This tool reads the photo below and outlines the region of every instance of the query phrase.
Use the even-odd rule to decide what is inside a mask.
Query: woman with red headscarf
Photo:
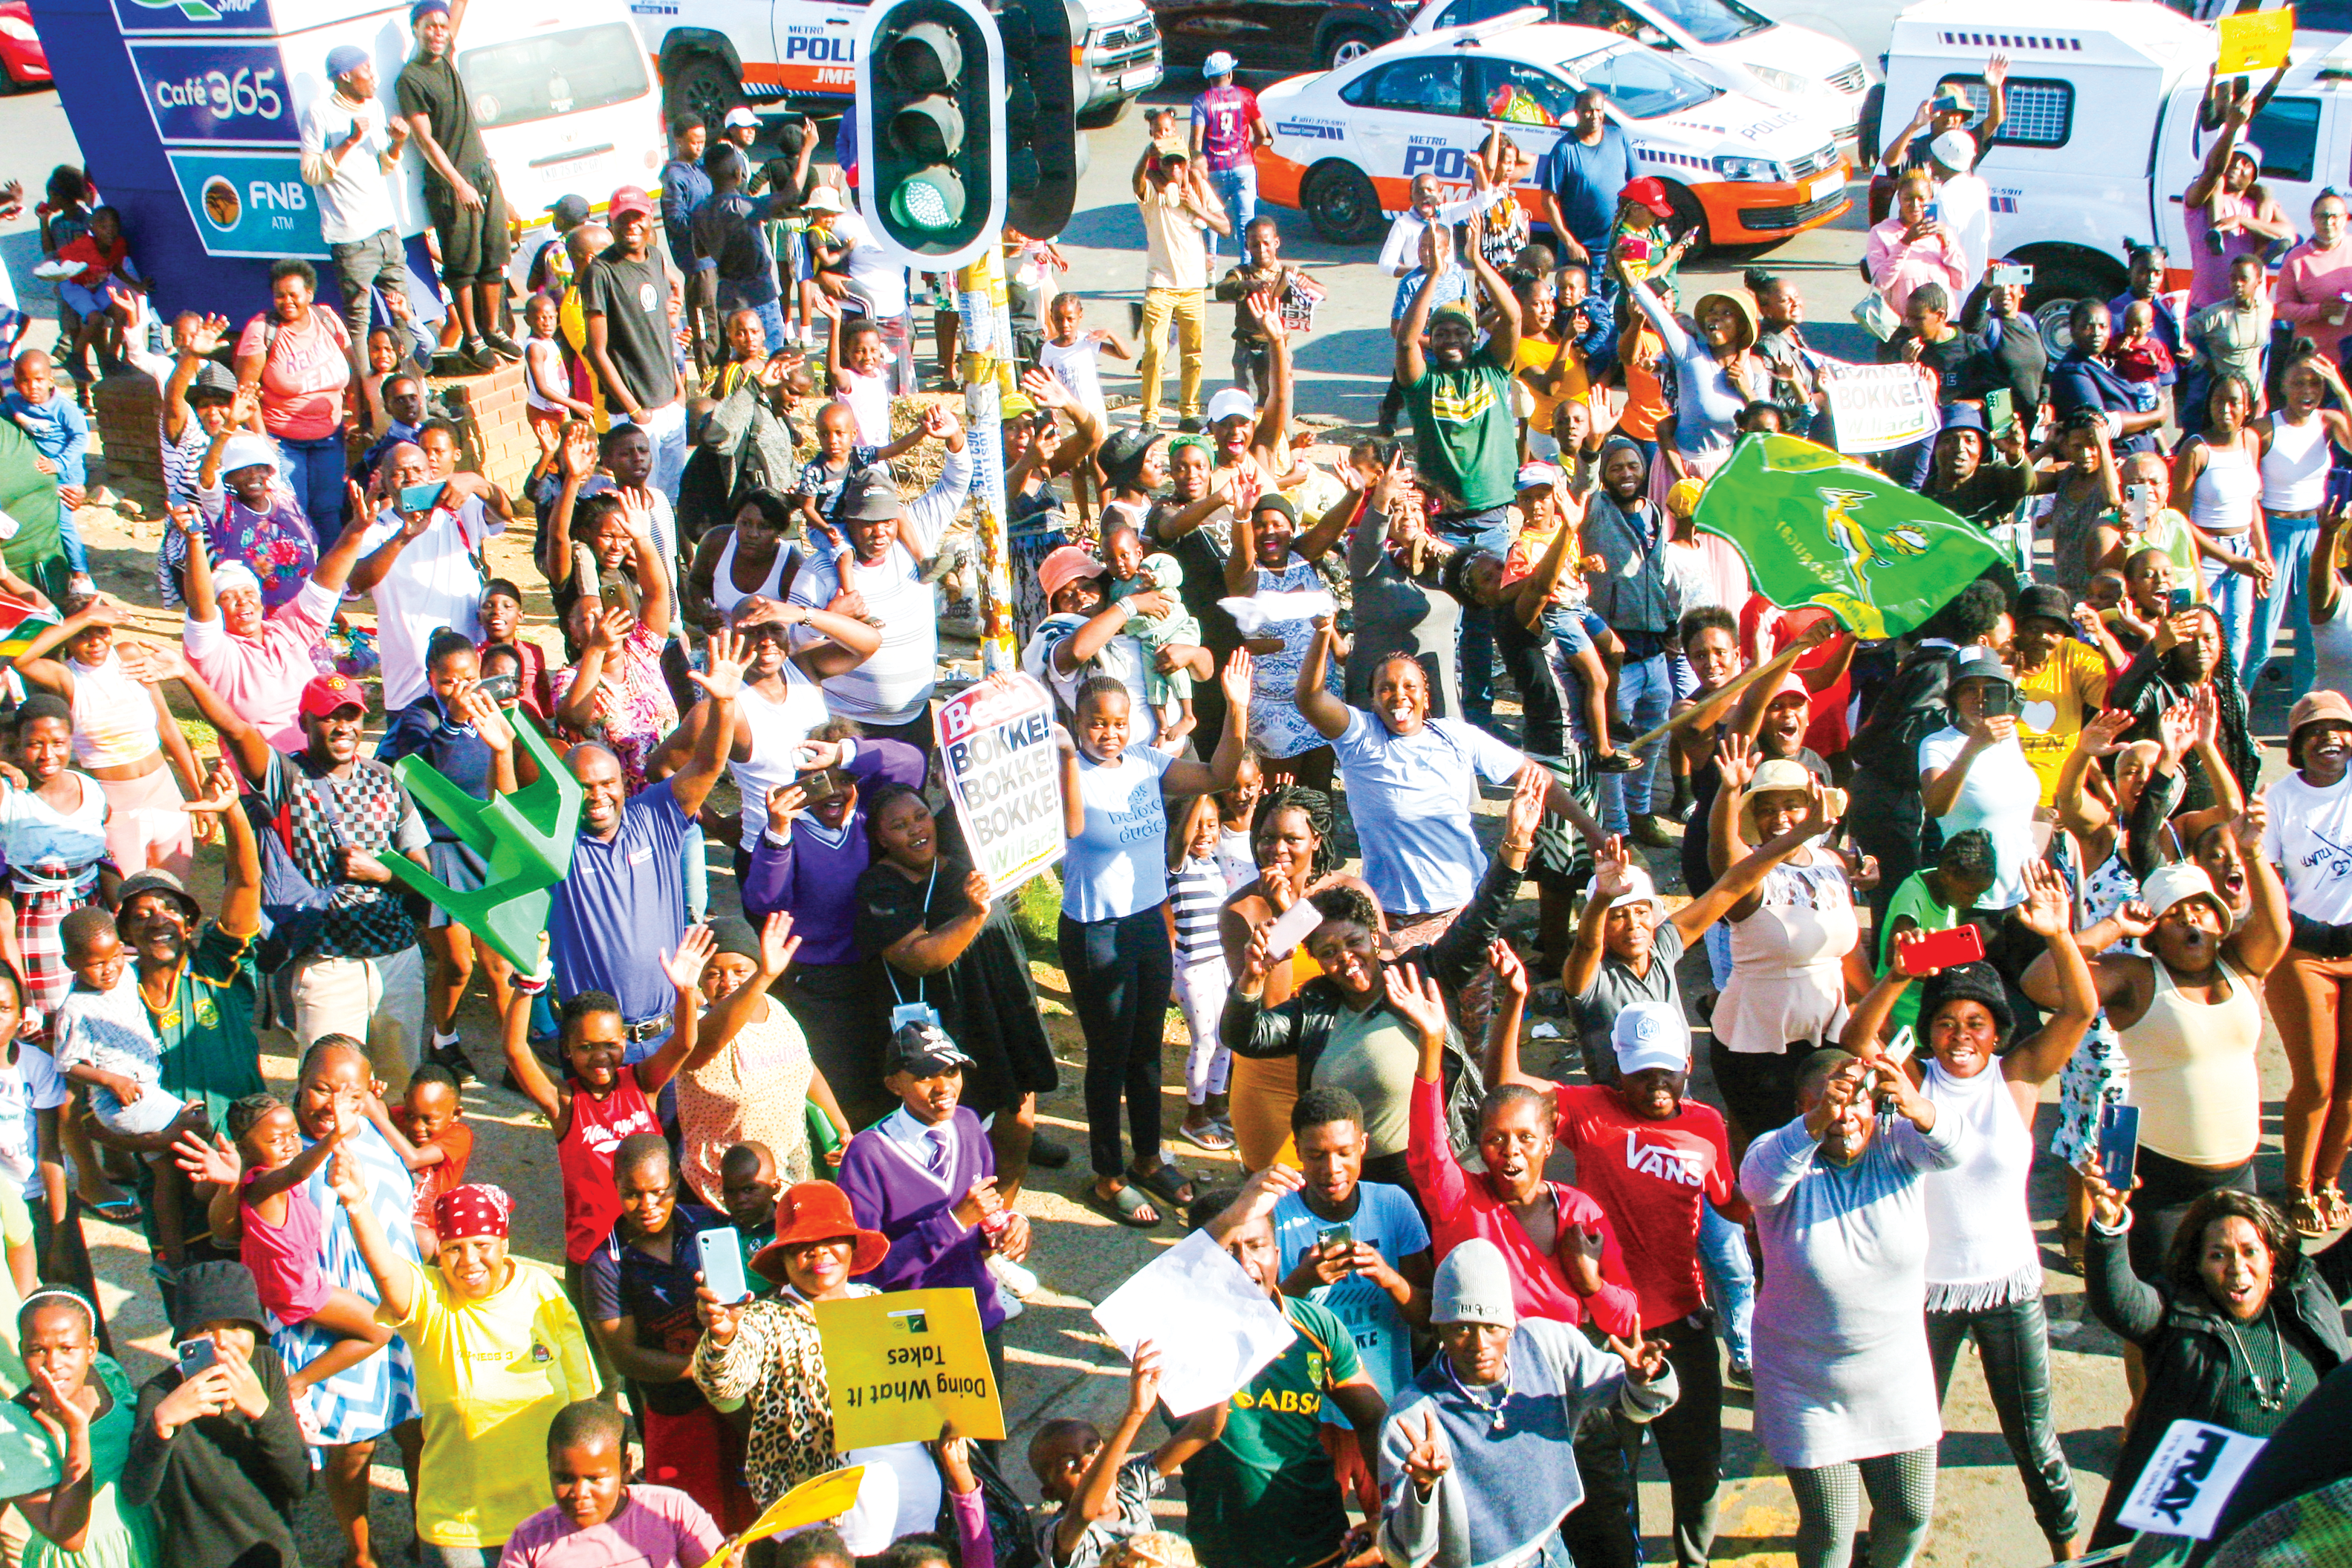
[[[365,1173],[356,1163],[338,1154],[330,1177],[379,1294],[378,1320],[398,1329],[413,1352],[425,1442],[415,1496],[417,1536],[432,1550],[426,1568],[467,1568],[493,1558],[516,1526],[545,1506],[545,1479],[538,1465],[518,1459],[540,1455],[554,1415],[572,1401],[596,1397],[600,1387],[583,1328],[559,1279],[540,1265],[508,1256],[509,1196],[495,1184],[466,1184],[440,1195],[431,1212],[440,1247],[432,1268],[396,1254],[369,1203]]]

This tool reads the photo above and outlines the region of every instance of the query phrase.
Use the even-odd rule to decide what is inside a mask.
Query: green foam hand
[[[442,910],[527,975],[537,971],[551,904],[549,889],[569,871],[583,797],[580,784],[532,725],[520,721],[513,726],[519,746],[536,762],[539,777],[525,789],[480,800],[464,792],[418,756],[403,757],[394,766],[395,777],[427,809],[488,863],[484,888],[457,892],[401,854],[384,858],[392,874]]]

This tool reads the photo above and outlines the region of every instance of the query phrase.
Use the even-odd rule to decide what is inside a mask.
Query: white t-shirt
[[[2024,900],[2023,868],[2034,859],[2033,815],[2040,799],[2040,781],[2015,738],[1973,757],[1951,811],[1937,820],[1945,840],[1962,831],[1979,827],[1990,835],[1996,856],[1995,881],[1977,907],[1989,910],[2011,909]],[[1955,763],[1968,743],[1968,736],[1957,728],[1948,727],[1918,742],[1919,773],[1939,772]]]
[[[37,1152],[37,1116],[40,1111],[60,1109],[71,1101],[73,1085],[57,1067],[51,1055],[38,1047],[20,1040],[16,1068],[8,1076],[19,1081],[17,1095],[21,1108],[25,1151],[7,1163],[12,1175],[19,1158],[31,1168],[22,1185],[22,1194],[28,1201],[42,1192]]]
[[[433,634],[444,626],[478,641],[481,635],[478,616],[484,579],[477,559],[486,539],[504,531],[504,521],[487,511],[478,498],[467,497],[455,510],[437,510],[424,532],[403,548],[384,578],[372,590],[379,622],[379,643],[386,712],[394,712],[424,697],[430,689],[425,651]],[[397,513],[380,514],[371,525],[362,546],[363,558],[400,533],[404,521]]]
[[[318,187],[322,237],[331,245],[354,243],[397,226],[388,181],[379,161],[390,145],[387,135],[388,110],[373,100],[355,109],[332,92],[314,101],[301,115],[299,131],[301,153],[306,161],[313,156],[326,158],[334,169],[334,178]],[[356,116],[368,121],[360,142],[335,163],[331,148],[341,145],[352,128]]]
[[[1990,263],[1991,237],[1990,189],[1980,176],[1965,173],[1944,182],[1938,190],[1943,222],[1962,254],[1966,273],[1959,293],[1964,298],[1975,286]]]
[[[1081,754],[1077,773],[1086,824],[1084,833],[1067,842],[1062,873],[1064,888],[1062,912],[1074,921],[1091,922],[1118,919],[1157,907],[1168,899],[1168,881],[1164,842],[1168,826],[1160,780],[1175,759],[1150,746],[1129,744],[1114,765],[1099,764]]]
[[[1103,345],[1098,342],[1082,336],[1078,342],[1065,348],[1047,341],[1039,351],[1039,366],[1058,377],[1077,402],[1102,416],[1108,411],[1099,374],[1098,358]]]
[[[1147,653],[1139,640],[1123,632],[1113,636],[1091,660],[1066,675],[1056,668],[1050,657],[1053,647],[1077,628],[1057,617],[1041,626],[1023,652],[1023,670],[1050,688],[1064,709],[1075,711],[1076,692],[1087,680],[1100,674],[1118,680],[1130,696],[1129,744],[1154,744],[1157,740],[1160,716],[1146,697],[1145,679]]]
[[[742,843],[755,846],[768,826],[767,791],[797,778],[801,749],[810,732],[826,723],[829,716],[822,688],[788,659],[779,672],[784,689],[780,701],[748,682],[738,695],[737,710],[751,730],[751,756],[729,763],[741,798]],[[856,755],[855,742],[847,742],[847,756]]]
[[[2291,908],[2295,914],[2327,924],[2352,924],[2352,777],[2326,788],[2313,786],[2291,771],[2273,781],[2263,792],[2270,815],[2262,843],[2262,855],[2281,870]]]
[[[868,567],[850,558],[846,563],[847,585],[862,595],[867,614],[879,620],[882,642],[875,655],[850,671],[825,679],[822,685],[831,711],[867,723],[889,726],[907,722],[925,713],[936,682],[938,622],[932,588],[919,581],[920,563],[905,543],[898,543],[879,564]],[[841,568],[830,554],[810,558],[795,577],[789,597],[792,602],[821,609],[841,591]]]
[[[1363,878],[1387,911],[1418,913],[1458,909],[1469,903],[1487,863],[1472,830],[1475,775],[1498,784],[1512,781],[1527,761],[1517,751],[1461,720],[1429,718],[1413,736],[1400,736],[1361,709],[1350,709],[1348,728],[1334,746],[1363,858]]]
[[[852,245],[845,262],[854,293],[866,303],[870,312],[876,319],[895,319],[908,312],[907,278],[905,268],[894,261],[875,243],[859,213],[845,212],[835,217],[831,229],[835,237]]]

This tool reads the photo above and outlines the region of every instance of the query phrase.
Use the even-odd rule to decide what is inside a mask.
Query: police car
[[[1284,80],[1258,95],[1274,140],[1256,153],[1260,203],[1305,210],[1325,238],[1345,243],[1370,240],[1382,231],[1383,215],[1405,209],[1412,178],[1429,173],[1454,196],[1469,188],[1465,161],[1499,125],[1534,165],[1567,131],[1575,96],[1587,84],[1603,92],[1611,118],[1631,140],[1643,173],[1661,177],[1675,205],[1674,230],[1699,227],[1704,244],[1747,245],[1778,241],[1840,216],[1851,205],[1832,116],[1774,107],[1712,85],[1673,58],[1612,31],[1527,21],[1524,11],[1480,24],[1407,37],[1329,72]],[[1531,172],[1521,177],[1518,199],[1540,215],[1542,194]]]

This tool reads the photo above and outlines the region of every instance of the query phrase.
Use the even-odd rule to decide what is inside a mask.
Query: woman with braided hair
[[[1335,887],[1353,887],[1370,898],[1370,889],[1355,877],[1344,874],[1331,799],[1324,791],[1287,784],[1265,794],[1255,816],[1252,837],[1259,876],[1230,895],[1220,911],[1220,935],[1229,973],[1237,968],[1256,931],[1309,896]],[[1234,1056],[1231,1061],[1229,1087],[1233,1130],[1244,1169],[1254,1172],[1269,1165],[1288,1134],[1291,1107],[1298,1096],[1296,1057],[1252,1058]],[[1320,971],[1303,945],[1276,959],[1266,974],[1265,1005],[1276,1005]]]

